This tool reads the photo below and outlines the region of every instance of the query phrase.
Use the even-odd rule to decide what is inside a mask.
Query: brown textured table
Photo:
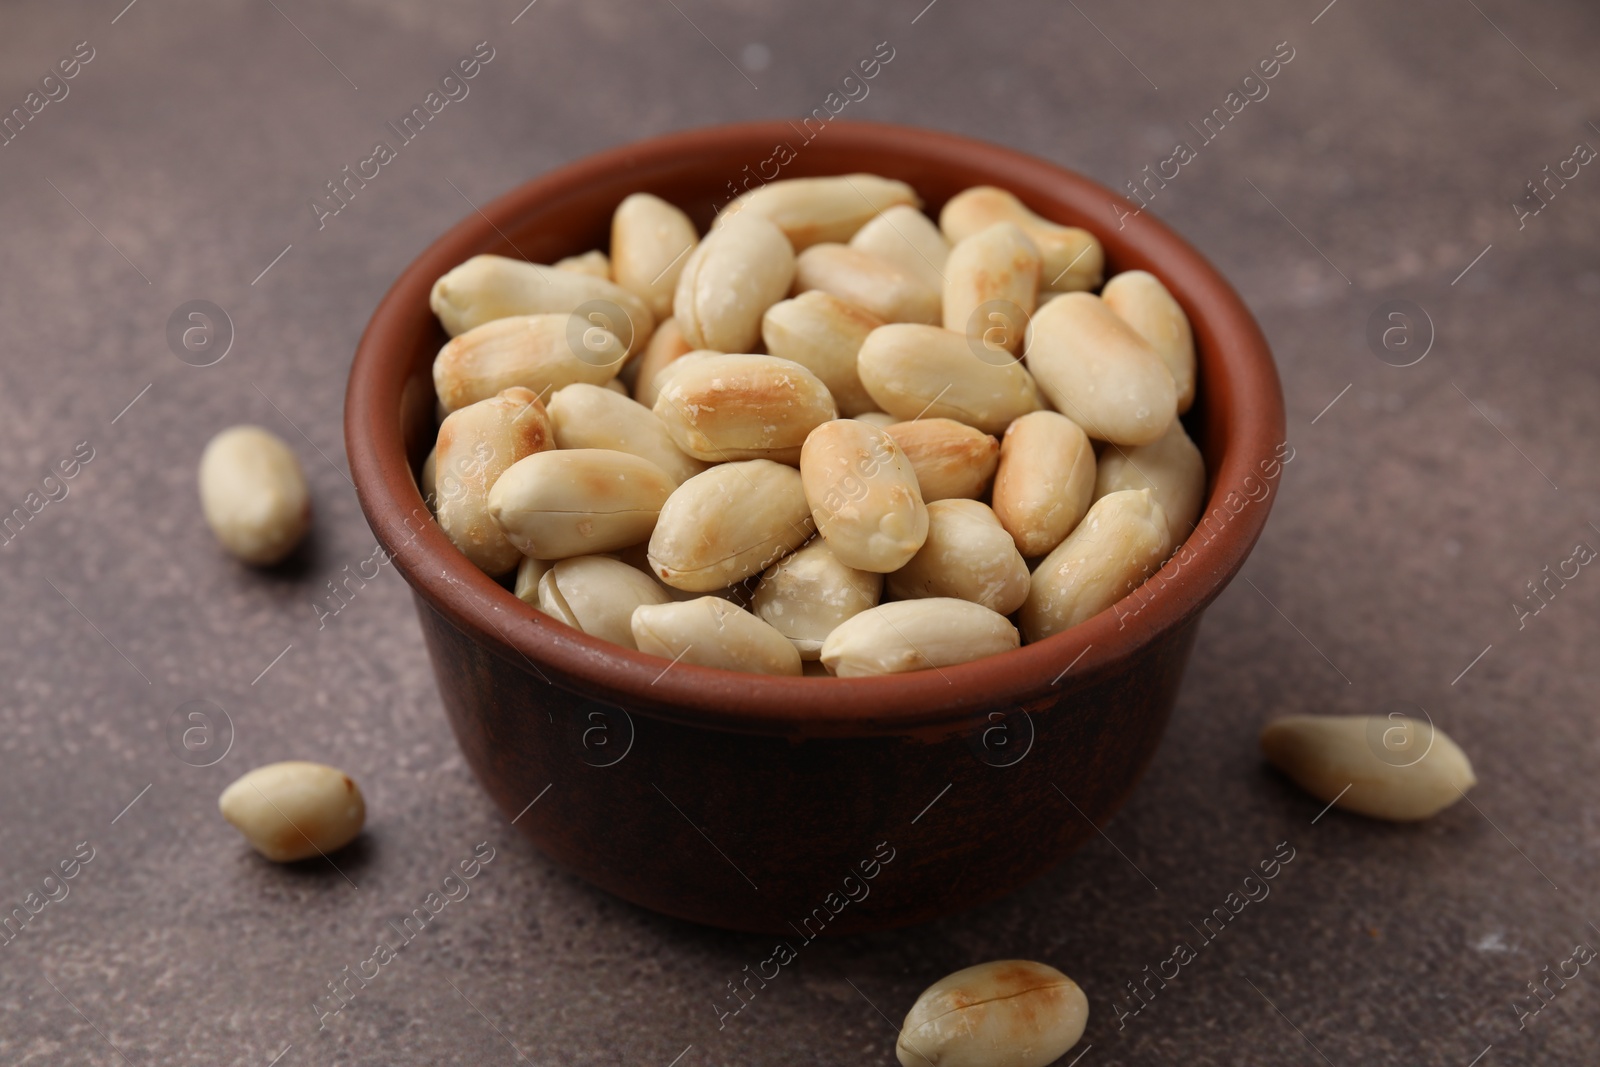
[[[791,5],[685,0],[657,3],[191,2],[9,4],[0,36],[0,106],[26,114],[0,152],[0,510],[25,509],[0,549],[0,905],[52,898],[0,950],[0,1061],[9,1064],[738,1064],[891,1063],[895,1024],[925,983],[979,959],[1024,955],[1060,964],[1091,997],[1081,1064],[1572,1064],[1592,1062],[1600,1031],[1600,970],[1568,962],[1579,944],[1600,948],[1595,639],[1600,575],[1528,590],[1585,545],[1600,547],[1596,347],[1600,174],[1581,160],[1600,144],[1600,13],[1591,5],[1487,0],[1234,2]],[[1112,185],[1174,170],[1149,204],[1231,275],[1276,345],[1296,451],[1265,539],[1208,616],[1166,745],[1133,801],[1079,854],[1010,899],[924,928],[815,945],[720,1029],[718,1003],[769,944],[643,914],[561,873],[517,838],[464,768],[440,712],[405,586],[386,570],[329,616],[316,607],[373,549],[342,465],[340,406],[348,359],[369,311],[403,263],[469,207],[558,162],[664,129],[839,106],[848,70],[886,41],[894,57],[843,116],[931,125],[996,140],[1069,165]],[[1482,783],[1467,802],[1418,827],[1389,827],[1321,809],[1259,763],[1256,730],[1281,711],[1374,712],[1421,706],[1473,755]],[[265,424],[296,445],[319,510],[310,550],[283,572],[249,573],[222,556],[199,519],[193,469],[205,439],[238,420]],[[285,757],[323,758],[356,774],[370,799],[369,830],[337,865],[274,868],[250,854],[213,806],[220,788],[249,766]],[[335,1015],[328,991],[484,841],[493,861]],[[390,131],[481,41],[493,57],[410,141]],[[1293,852],[1269,892],[1203,943],[1199,927],[1259,862]],[[195,299],[227,312],[207,354],[175,358],[168,320]],[[398,150],[335,216],[308,205],[382,139]],[[1134,1001],[1125,986],[1167,965],[1180,941],[1195,958]],[[1264,86],[1241,79],[1273,51],[1292,56]],[[1578,971],[1533,1001],[1527,983]],[[39,84],[64,59],[74,78]],[[77,856],[71,882],[44,880]]]

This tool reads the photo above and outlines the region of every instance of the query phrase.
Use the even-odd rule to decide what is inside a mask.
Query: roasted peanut
[[[872,410],[874,403],[859,380],[856,368],[857,354],[866,336],[884,322],[860,307],[820,290],[812,290],[769,307],[762,321],[762,337],[770,355],[796,362],[812,371],[827,387],[844,418]]]
[[[908,184],[860,172],[848,175],[777,180],[740,195],[722,210],[715,225],[721,226],[740,214],[760,214],[770,219],[781,229],[797,253],[817,243],[848,241],[859,229],[880,212],[897,205],[920,206],[920,200]]]
[[[452,338],[484,323],[507,317],[551,313],[568,314],[602,305],[616,310],[603,325],[625,343],[630,354],[641,349],[654,328],[654,318],[646,304],[628,290],[608,280],[581,273],[493,255],[477,255],[454,268],[435,282],[430,295],[430,306]]]
[[[631,379],[633,397],[646,407],[652,407],[657,399],[660,376],[674,361],[694,350],[685,340],[675,318],[668,318],[657,329],[640,357],[624,366],[622,379]]]
[[[691,220],[683,211],[659,197],[646,193],[635,193],[624,199],[614,212],[611,228],[611,276],[617,283],[635,294],[646,303],[658,321],[672,315],[675,291],[686,260],[699,239]]]
[[[928,534],[928,516],[913,468],[889,434],[862,421],[842,419],[821,424],[806,438],[799,465],[805,494],[819,533],[842,563],[855,569],[884,573],[899,569],[919,550]]]
[[[1030,642],[1061,632],[1109,608],[1156,571],[1170,552],[1166,519],[1150,489],[1113,493],[1095,502],[1073,532],[1039,564],[1032,575],[1029,594],[1020,614],[1022,629]]]
[[[603,251],[592,250],[584,254],[563,258],[552,265],[557,269],[578,273],[604,279],[611,280],[611,262]]]
[[[712,595],[689,601],[639,606],[633,613],[631,627],[638,649],[680,663],[753,673],[800,676],[802,662],[793,644],[772,626],[734,604]]]
[[[675,291],[673,313],[687,343],[695,347],[730,353],[750,352],[759,338],[762,318],[767,309],[787,295],[795,275],[795,258],[791,246],[777,226],[759,214],[743,213],[708,234],[687,257]]]
[[[963,239],[953,247],[944,269],[942,321],[946,329],[971,337],[991,361],[1005,359],[1021,350],[1029,317],[1035,309],[1041,260],[1037,247],[1021,228],[1010,222],[998,222]]]
[[[538,584],[538,605],[542,611],[588,634],[631,648],[636,647],[630,623],[634,609],[643,604],[667,603],[670,597],[650,575],[616,559],[603,556],[580,556],[560,560],[546,571]]]
[[[275,862],[290,862],[332,852],[351,842],[361,831],[366,816],[363,795],[351,777],[332,767],[307,761],[284,761],[255,768],[232,783],[219,797],[219,811],[261,855]]]
[[[1079,1042],[1087,1023],[1089,1008],[1086,996],[1070,978],[1050,966],[1026,960],[999,960],[964,969],[939,980],[923,992],[905,1018],[895,1050],[901,1067],[1042,1067],[1055,1062]]]
[[[940,214],[940,228],[952,245],[997,222],[1007,221],[1016,224],[1028,234],[1042,254],[1042,265],[1039,286],[1042,290],[1071,291],[1100,288],[1104,267],[1104,252],[1099,240],[1086,230],[1054,223],[1034,213],[1012,194],[991,186],[981,186],[965,190],[947,202]]]
[[[823,291],[860,307],[883,322],[935,323],[939,321],[940,291],[922,281],[918,276],[873,255],[843,244],[827,243],[812,246],[797,257],[794,281],[795,292]]]
[[[890,426],[895,425],[901,421],[896,416],[880,411],[868,411],[852,416],[861,421],[865,421],[879,428],[886,429]]]
[[[1057,410],[1074,420],[1094,438],[1124,445],[1144,445],[1161,438],[1175,416],[1177,391],[1172,375],[1156,352],[1097,296],[1089,293],[1072,293],[1052,301],[1036,312],[1028,328],[1026,361],[1041,390]]]
[[[863,343],[858,356],[858,372],[865,388],[882,409],[902,419],[949,418],[993,435],[1001,432],[1017,417],[1040,408],[1040,396],[1032,375],[1019,363],[1009,359],[993,362],[977,358],[964,335],[934,326],[893,323],[874,330]]]
[[[892,422],[884,428],[901,448],[916,474],[924,501],[928,504],[950,498],[977,498],[982,496],[995,472],[999,460],[1000,443],[991,435],[948,418],[925,418],[903,422]]]
[[[562,449],[607,449],[629,453],[653,462],[679,484],[706,469],[706,463],[683,454],[659,417],[649,409],[627,397],[593,385],[575,384],[562,389],[549,399],[548,408],[557,446]]]
[[[281,561],[301,542],[311,523],[311,504],[308,486],[296,455],[282,439],[260,427],[240,425],[221,431],[208,442],[198,468],[199,493],[205,520],[220,543],[239,560],[252,565],[270,565]]]
[[[436,517],[443,532],[472,563],[493,577],[499,577],[520,563],[522,553],[506,537],[489,513],[488,497],[498,478],[519,459],[554,448],[553,433],[545,407],[531,390],[515,386],[496,396],[459,409],[445,418],[437,438],[437,479]]]
[[[539,584],[544,575],[550,570],[552,562],[524,556],[518,565],[515,577],[513,592],[517,598],[535,608],[540,607]]]
[[[890,602],[861,612],[837,626],[825,640],[821,652],[821,660],[836,677],[851,677],[895,673],[950,666],[1019,648],[1018,632],[1005,617],[977,604],[953,598],[931,598]]]
[[[824,640],[840,623],[879,602],[884,580],[882,574],[854,569],[843,564],[823,539],[817,538],[768,569],[757,586],[751,604],[751,611],[791,640],[803,660],[818,660]]]
[[[1098,462],[1094,493],[1096,499],[1121,490],[1150,488],[1166,516],[1170,541],[1173,546],[1182,544],[1193,529],[1204,499],[1207,475],[1204,459],[1179,420],[1174,419],[1166,434],[1153,444],[1127,448],[1108,446]]]
[[[837,411],[826,386],[809,370],[795,362],[770,356],[712,353],[678,361],[680,365],[662,383],[653,409],[681,449],[692,457],[709,461],[767,458],[793,463],[798,461],[800,447],[813,428],[836,417]]]
[[[949,596],[978,604],[1006,616],[1022,605],[1028,595],[1030,575],[1025,561],[991,509],[976,500],[948,499],[928,504],[928,535],[922,547],[906,565],[886,578],[888,592],[898,600]]]
[[[656,464],[624,452],[600,449],[573,449],[537,453],[515,463],[495,482],[487,498],[488,513],[510,542],[523,554],[546,560],[601,553],[635,544],[651,536],[660,509],[677,484]]]
[[[1101,294],[1103,303],[1140,335],[1161,358],[1172,375],[1177,389],[1177,412],[1181,414],[1189,410],[1195,398],[1196,360],[1192,330],[1186,315],[1174,297],[1153,274],[1137,270],[1120,273],[1107,282]]]
[[[909,205],[897,205],[880,213],[862,227],[848,242],[851,247],[875,256],[917,277],[928,287],[942,292],[944,284],[944,268],[951,248],[936,225],[921,211]]]
[[[433,378],[437,396],[448,412],[493,396],[514,385],[528,388],[546,402],[552,392],[577,381],[599,386],[615,378],[627,354],[625,346],[610,331],[568,314],[544,314],[510,317],[491,321],[452,338],[442,347],[433,364]]]
[[[1043,557],[1063,541],[1086,514],[1095,496],[1096,464],[1093,448],[1082,428],[1068,418],[1055,412],[1039,411],[1020,417],[1008,428],[1001,445],[993,497],[994,511],[1024,557]]]
[[[766,459],[719,464],[681,484],[667,499],[649,543],[648,559],[652,572],[669,586],[694,593],[720,589],[759,573],[806,541],[815,530],[799,473],[793,468]]]
[[[1460,799],[1477,782],[1469,759],[1453,740],[1429,722],[1395,714],[1387,716],[1290,716],[1273,721],[1263,729],[1260,742],[1264,756],[1319,801],[1375,818],[1399,822],[1427,819]]]

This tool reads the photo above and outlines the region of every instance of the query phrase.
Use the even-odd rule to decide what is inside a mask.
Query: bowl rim
[[[1191,318],[1201,362],[1228,370],[1202,374],[1202,390],[1222,390],[1235,417],[1222,432],[1223,447],[1201,513],[1202,521],[1220,506],[1230,513],[1220,532],[1200,545],[1194,533],[1146,583],[1137,616],[1121,620],[1116,605],[1050,638],[969,663],[908,673],[863,678],[765,676],[676,663],[591,637],[529,607],[458,552],[428,515],[410,467],[403,435],[400,396],[417,329],[434,322],[427,299],[435,278],[472,255],[511,245],[504,232],[540,204],[641,166],[664,165],[736,148],[758,154],[795,132],[787,121],[768,120],[682,130],[600,151],[541,174],[466,215],[408,264],[377,306],[358,344],[349,375],[345,409],[345,444],[358,500],[381,546],[419,598],[480,644],[554,685],[622,709],[688,725],[748,733],[806,736],[889,736],[969,723],[994,708],[1093,683],[1199,613],[1232,580],[1260,535],[1277,492],[1234,511],[1225,504],[1286,441],[1282,388],[1266,338],[1236,291],[1200,253],[1146,210],[1115,230],[1089,222],[1111,257],[1151,265]],[[827,154],[843,150],[897,154],[925,165],[980,164],[1006,177],[992,183],[1017,191],[1046,189],[1072,213],[1108,218],[1137,206],[1079,173],[1009,148],[923,127],[835,120],[827,128]]]

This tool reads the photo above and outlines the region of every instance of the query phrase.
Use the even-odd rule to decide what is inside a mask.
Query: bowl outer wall
[[[969,729],[991,712],[1091,685],[1122,669],[1148,644],[1192,621],[1237,572],[1263,527],[1275,493],[1233,509],[1285,439],[1281,386],[1265,338],[1235,291],[1197,251],[1146,212],[1116,228],[1117,213],[1135,206],[1079,174],[1005,148],[928,129],[835,121],[810,144],[792,123],[771,121],[685,131],[599,153],[538,177],[467,216],[407,267],[374,313],[353,361],[346,403],[346,445],[359,500],[377,536],[417,595],[436,612],[489,649],[558,687],[642,714],[700,727],[793,737],[944,736]],[[1107,274],[1142,268],[1160,276],[1194,324],[1201,385],[1189,423],[1206,460],[1211,484],[1202,516],[1220,515],[1214,534],[1193,538],[1148,582],[1137,613],[1114,607],[1063,633],[1009,653],[934,671],[853,680],[755,676],[680,664],[663,673],[663,660],[590,637],[532,610],[462,558],[429,517],[411,474],[430,441],[433,415],[430,361],[445,337],[427,305],[433,280],[473,254],[493,253],[544,261],[606,244],[611,210],[629,191],[652,191],[684,206],[703,228],[735,189],[726,184],[760,171],[780,143],[796,150],[781,177],[870,172],[908,181],[935,208],[962,188],[987,183],[1009,189],[1046,218],[1093,229],[1106,248]]]

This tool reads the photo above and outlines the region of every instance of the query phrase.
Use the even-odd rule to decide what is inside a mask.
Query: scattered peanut
[[[999,960],[966,968],[940,979],[921,994],[903,1022],[895,1053],[902,1067],[1043,1067],[1056,1061],[1079,1042],[1087,1023],[1089,1008],[1086,996],[1070,978],[1050,966],[1026,960]]]
[[[351,842],[360,832],[366,815],[363,794],[351,778],[335,768],[313,762],[285,761],[258,767],[233,782],[219,797],[219,811],[261,855],[275,862],[290,862],[332,852]]]
[[[1415,821],[1429,818],[1459,800],[1477,781],[1467,755],[1443,732],[1429,722],[1395,714],[1388,716],[1288,716],[1269,723],[1262,731],[1260,742],[1264,756],[1316,799],[1356,813],[1391,821]]]
[[[257,426],[234,426],[219,433],[208,442],[199,465],[198,481],[203,514],[215,537],[230,552],[245,563],[264,566],[280,562],[301,542],[311,523],[311,504],[308,486],[296,455],[281,438]]]

